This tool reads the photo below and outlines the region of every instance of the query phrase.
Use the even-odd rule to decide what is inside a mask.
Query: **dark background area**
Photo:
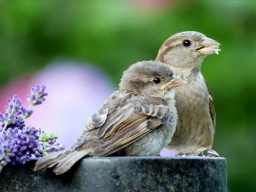
[[[136,0],[125,0],[121,1],[113,0],[104,1],[90,0],[58,1],[48,0],[42,1],[24,0],[22,1],[0,1],[0,88],[11,82],[16,81],[20,76],[37,72],[48,63],[57,58],[68,59],[93,63],[107,72],[111,78],[113,84],[117,86],[123,71],[132,64],[138,61],[155,59],[160,46],[168,37],[177,32],[192,30],[198,31],[221,43],[221,51],[219,55],[213,55],[206,58],[202,67],[202,72],[210,87],[214,100],[217,116],[217,123],[214,148],[219,154],[227,159],[229,191],[256,191],[255,173],[256,169],[255,156],[256,150],[256,61],[256,3],[252,1],[214,1]]]

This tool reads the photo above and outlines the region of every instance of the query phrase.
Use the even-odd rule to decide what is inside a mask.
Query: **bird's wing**
[[[106,156],[111,154],[127,146],[140,138],[151,131],[155,128],[164,123],[168,121],[170,117],[170,112],[166,101],[160,98],[150,97],[137,96],[130,93],[121,94],[121,98],[118,94],[112,101],[110,99],[106,104],[103,111],[108,111],[107,117],[105,118],[105,115],[99,114],[103,117],[98,117],[101,119],[105,119],[103,124],[102,125],[103,120],[99,121],[98,125],[100,125],[99,127],[91,126],[96,124],[93,123],[86,124],[92,127],[87,127],[87,130],[97,129],[97,136],[101,143],[94,149],[94,154],[97,156]],[[112,106],[107,109],[105,109],[106,106]],[[97,119],[99,118],[95,117],[90,120],[95,121],[92,119]],[[84,141],[87,139],[83,137]]]
[[[205,82],[207,86],[209,94],[209,111],[213,126],[214,127],[215,127],[216,121],[216,115],[213,101],[210,91],[209,87],[207,83],[208,82]]]

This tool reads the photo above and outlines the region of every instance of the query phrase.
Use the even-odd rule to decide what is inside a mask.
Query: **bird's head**
[[[180,86],[186,83],[183,79],[174,76],[172,70],[168,66],[157,61],[143,61],[132,65],[125,71],[122,77],[121,81],[119,85],[121,91],[130,91],[142,95],[154,96],[158,97],[158,96],[162,97],[173,88]]]
[[[176,68],[187,69],[191,70],[195,68],[200,68],[202,62],[204,58],[208,55],[213,54],[217,54],[220,50],[219,48],[220,44],[216,41],[207,37],[203,34],[198,32],[192,31],[178,33],[172,36],[165,41],[159,50],[156,60],[169,65]]]

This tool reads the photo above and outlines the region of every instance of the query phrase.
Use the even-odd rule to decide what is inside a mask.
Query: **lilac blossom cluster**
[[[16,95],[11,99],[7,100],[8,104],[5,108],[5,114],[0,113],[0,172],[5,165],[9,164],[14,165],[18,163],[24,164],[31,159],[40,157],[44,156],[48,153],[63,150],[65,147],[56,143],[57,136],[51,133],[47,133],[39,129],[33,128],[35,127],[25,125],[25,120],[31,116],[33,112],[31,109],[34,106],[42,104],[48,94],[45,91],[45,86],[41,86],[37,85],[36,87],[31,89],[31,94],[27,98],[29,105],[28,109],[24,108],[20,99]]]

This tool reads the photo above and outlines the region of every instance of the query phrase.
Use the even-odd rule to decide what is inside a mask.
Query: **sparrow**
[[[41,170],[39,169],[54,167],[53,172],[57,175],[64,173],[70,169],[77,161],[86,156],[108,156],[113,155],[136,156],[152,156],[158,154],[162,148],[166,147],[170,142],[176,127],[177,121],[177,114],[174,97],[175,93],[175,88],[186,83],[183,79],[174,76],[172,70],[166,65],[156,61],[143,61],[132,65],[124,72],[119,85],[119,90],[115,91],[107,98],[105,102],[99,110],[89,118],[86,125],[76,143],[71,149],[53,153],[41,158],[36,162],[34,170]]]
[[[198,155],[207,150],[211,150],[213,143],[215,131],[216,117],[212,98],[209,92],[208,86],[200,70],[203,60],[207,55],[218,54],[220,50],[219,48],[220,44],[216,41],[207,37],[201,33],[193,31],[187,31],[185,32],[177,33],[166,40],[162,45],[159,50],[156,60],[168,65],[176,76],[184,79],[187,83],[183,86],[177,88],[175,96],[177,112],[178,112],[178,120],[176,130],[170,143],[167,148],[175,152],[179,155]]]

